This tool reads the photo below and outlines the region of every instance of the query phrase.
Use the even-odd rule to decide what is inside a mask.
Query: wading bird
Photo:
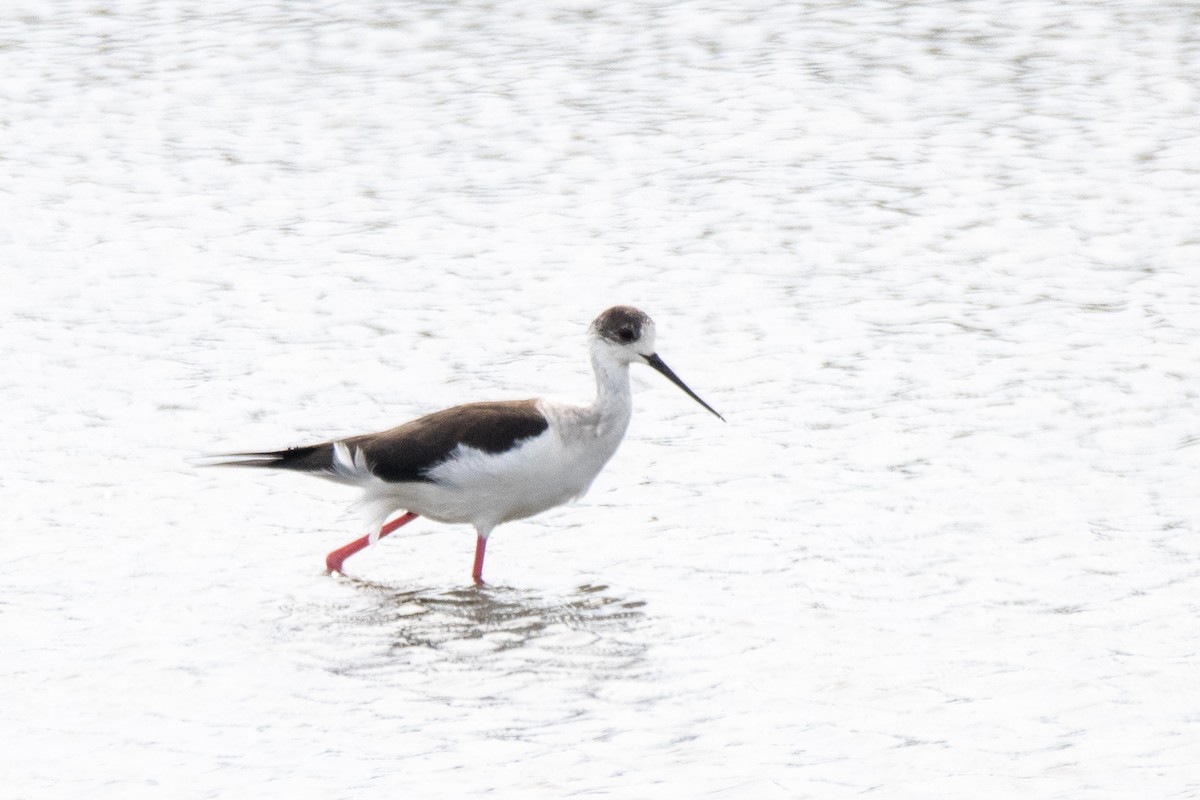
[[[342,572],[344,559],[420,516],[444,523],[469,523],[478,534],[471,578],[480,585],[487,539],[497,525],[534,515],[582,496],[618,448],[633,412],[628,365],[640,362],[654,368],[718,418],[724,418],[692,391],[655,353],[655,323],[643,312],[630,306],[616,306],[601,313],[589,328],[590,355],[597,382],[597,395],[590,405],[578,406],[541,399],[470,403],[435,412],[386,431],[276,451],[226,454],[205,459],[207,464],[301,471],[364,489],[362,504],[371,514],[373,532],[328,554],[325,565],[330,572]],[[405,513],[388,521],[397,510]]]

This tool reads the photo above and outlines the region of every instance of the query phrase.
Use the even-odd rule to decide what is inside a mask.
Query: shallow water
[[[0,487],[10,532],[0,578],[0,769],[11,797],[289,796],[716,797],[1188,797],[1200,794],[1198,415],[1200,16],[1189,4],[1035,2],[655,4],[147,3],[17,3],[0,18],[0,266],[10,289],[0,297],[0,444],[11,460]],[[534,395],[589,396],[583,331],[598,311],[617,302],[642,306],[657,319],[662,357],[730,422],[721,424],[648,369],[635,373],[636,412],[626,443],[583,501],[498,530],[489,544],[487,588],[469,586],[473,532],[419,521],[348,562],[349,579],[322,575],[323,554],[363,532],[344,489],[298,476],[192,469],[183,459],[204,452],[274,447],[378,429],[453,403]]]

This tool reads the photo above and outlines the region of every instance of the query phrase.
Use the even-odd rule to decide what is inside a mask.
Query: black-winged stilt
[[[577,406],[540,399],[465,404],[433,413],[386,431],[278,451],[228,454],[209,458],[207,464],[284,469],[305,472],[365,489],[362,503],[370,512],[373,532],[328,554],[326,562],[329,572],[342,572],[344,559],[421,515],[443,523],[470,523],[478,533],[472,578],[480,585],[487,538],[498,524],[534,515],[582,496],[618,447],[630,421],[632,405],[628,366],[643,362],[657,370],[718,418],[724,418],[692,391],[655,353],[655,323],[643,312],[630,306],[617,306],[604,311],[589,327],[591,361],[597,378],[597,396],[590,405]],[[380,525],[398,510],[405,513]]]

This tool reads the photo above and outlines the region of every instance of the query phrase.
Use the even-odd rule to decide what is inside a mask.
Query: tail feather
[[[191,459],[192,463],[201,466],[229,466],[283,469],[313,473],[330,473],[334,471],[334,449],[331,443],[298,447],[275,451],[221,454]]]

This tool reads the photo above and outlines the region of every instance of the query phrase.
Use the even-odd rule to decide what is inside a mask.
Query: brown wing
[[[344,441],[351,448],[360,448],[373,474],[388,482],[428,481],[428,471],[442,462],[461,444],[491,453],[504,452],[523,440],[543,433],[548,427],[548,421],[537,409],[535,400],[501,402],[486,402],[461,405],[430,414],[381,433],[350,438]]]
[[[383,432],[358,436],[342,440],[352,450],[361,450],[372,473],[387,482],[430,481],[428,471],[442,462],[461,444],[491,453],[504,452],[523,440],[540,434],[548,428],[548,420],[536,409],[536,400],[485,402],[461,405],[430,414]],[[216,457],[212,464],[283,469],[334,476],[340,471],[334,467],[335,441],[318,444],[277,451],[232,454]]]

